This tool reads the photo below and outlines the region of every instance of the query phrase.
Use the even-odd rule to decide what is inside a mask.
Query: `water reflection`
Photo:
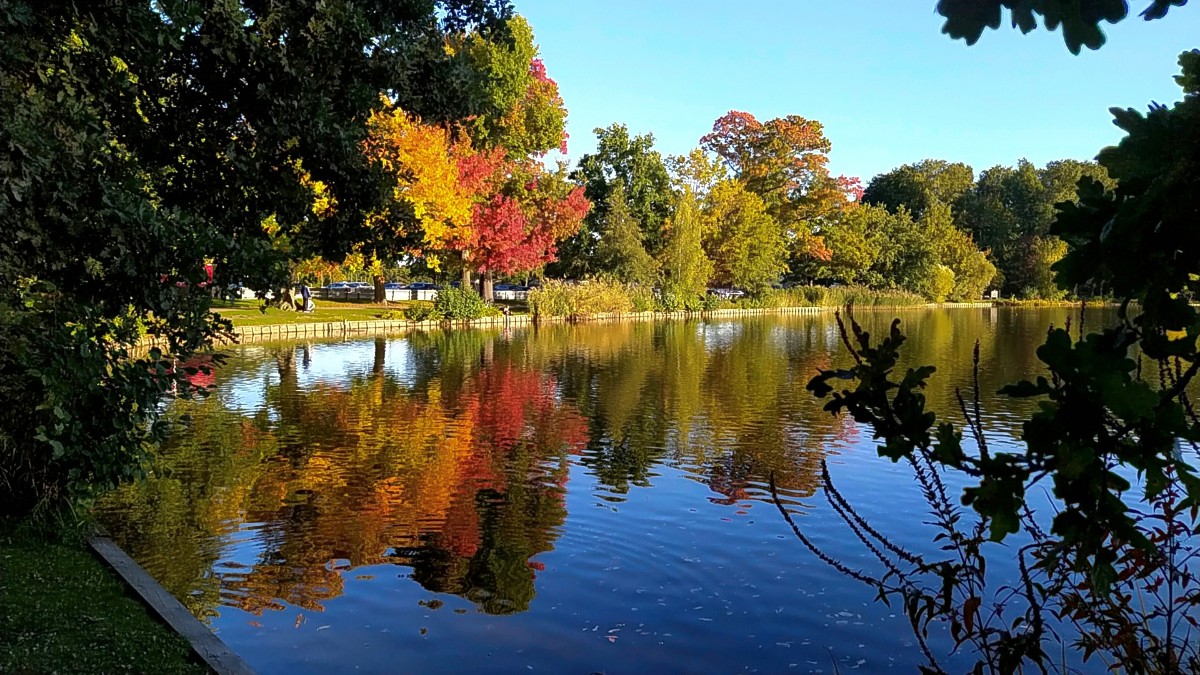
[[[101,517],[121,544],[198,616],[214,619],[235,610],[262,620],[291,608],[298,629],[307,613],[329,611],[354,584],[383,591],[413,582],[426,592],[422,612],[457,596],[486,616],[536,613],[545,576],[560,575],[578,585],[628,584],[637,594],[654,589],[655,608],[676,607],[670,624],[700,590],[720,599],[731,618],[713,628],[755,642],[768,632],[762,588],[775,584],[779,603],[801,603],[812,591],[763,563],[780,552],[797,556],[777,562],[790,568],[807,563],[776,525],[766,493],[767,476],[774,472],[786,500],[803,510],[817,488],[821,458],[832,455],[873,457],[873,442],[848,420],[831,417],[803,389],[816,370],[843,363],[836,328],[829,316],[787,316],[746,320],[546,326],[524,330],[431,332],[390,339],[240,348],[215,375],[215,395],[203,401],[177,404],[173,412],[192,421],[165,449],[154,479],[113,493],[100,508]],[[971,348],[980,339],[985,396],[1012,378],[1034,371],[1036,345],[1049,322],[1062,323],[1068,310],[1035,314],[987,309],[904,313],[911,362],[940,364],[927,395],[934,408],[952,412],[954,387],[969,383]],[[543,614],[562,606],[639,608],[634,600],[590,589],[555,595]],[[985,423],[1000,444],[1013,442],[1011,419],[1021,408],[987,395]],[[847,491],[887,489],[894,475],[886,466],[848,477]],[[891,313],[860,316],[873,333],[886,329]],[[738,574],[721,565],[696,568],[697,560],[738,560]],[[621,512],[617,521],[600,520],[589,507]],[[739,534],[710,529],[716,523],[740,523]],[[568,644],[557,618],[546,629]]]

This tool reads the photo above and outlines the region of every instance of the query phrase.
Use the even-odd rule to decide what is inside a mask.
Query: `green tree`
[[[483,104],[482,114],[475,116],[469,128],[475,147],[488,149],[502,147],[511,157],[539,156],[564,146],[564,132],[567,112],[556,84],[548,78],[541,62],[531,26],[524,17],[517,15],[509,19],[500,30],[487,27],[459,37],[453,42],[473,75],[474,94]]]
[[[596,128],[597,150],[581,158],[572,178],[585,187],[585,195],[594,206],[579,233],[563,242],[559,249],[560,262],[547,269],[551,275],[577,278],[606,270],[595,266],[596,246],[607,215],[609,196],[618,184],[622,186],[630,213],[641,229],[644,246],[651,255],[657,255],[663,246],[663,226],[673,207],[675,196],[671,188],[671,181],[662,157],[654,148],[654,137],[650,134],[631,136],[625,124],[613,124],[606,128]]]
[[[916,218],[920,218],[931,205],[938,203],[958,209],[962,198],[975,186],[974,173],[970,166],[960,163],[951,163],[943,160],[927,159],[915,164],[905,165],[874,177],[865,190],[862,201],[883,206],[894,212],[899,206],[904,205]]]
[[[886,208],[869,204],[864,204],[850,210],[835,223],[825,229],[824,238],[831,252],[829,266],[832,278],[847,284],[861,284],[876,287],[885,285],[877,267],[884,253],[886,236],[893,216]]]
[[[699,207],[695,198],[690,192],[686,191],[679,196],[674,212],[666,225],[666,243],[659,258],[663,276],[661,291],[665,305],[672,308],[689,309],[698,309],[700,300],[713,273],[713,263],[706,255],[703,246],[703,225]]]
[[[237,281],[261,290],[287,283],[286,256],[328,251],[344,254],[361,233],[363,214],[381,200],[383,183],[360,150],[364,121],[384,91],[412,110],[439,120],[475,109],[442,46],[446,35],[508,12],[502,2],[485,11],[472,2],[299,1],[286,3],[50,3],[14,0],[0,6],[0,184],[0,216],[7,230],[0,244],[0,477],[6,487],[2,510],[23,513],[61,498],[83,496],[143,473],[149,447],[164,434],[158,399],[169,392],[187,398],[196,388],[184,363],[229,328],[208,310],[213,296],[204,265],[212,263],[219,286]],[[143,335],[160,340],[175,361],[135,355],[129,349]]]
[[[718,285],[744,288],[754,294],[759,294],[778,281],[788,269],[786,262],[787,244],[782,229],[767,212],[764,202],[738,181],[726,180],[716,185],[704,200],[703,220],[705,224],[704,249],[714,265],[713,278]]]
[[[667,159],[667,165],[671,173],[672,184],[678,193],[688,189],[699,199],[704,199],[717,184],[730,178],[730,174],[726,164],[718,158],[702,149],[697,148],[682,156],[672,156]]]
[[[1022,292],[1024,297],[1052,300],[1059,300],[1066,296],[1067,291],[1057,286],[1052,266],[1065,257],[1068,252],[1068,246],[1062,239],[1052,236],[1034,236],[1028,240],[1023,260],[1025,267],[1022,277],[1026,285]]]
[[[956,218],[962,228],[969,232],[981,247],[991,251],[999,272],[1004,291],[1011,294],[1024,293],[1026,289],[1046,288],[1046,281],[1051,275],[1049,267],[1037,268],[1035,262],[1048,259],[1029,256],[1035,238],[1044,238],[1048,235],[1059,204],[1078,201],[1076,183],[1083,177],[1100,181],[1107,189],[1115,186],[1105,168],[1094,163],[1071,160],[1052,162],[1040,170],[1024,159],[1016,167],[996,166],[982,172],[975,187],[960,200],[961,210]]]
[[[602,224],[603,229],[597,247],[596,255],[598,267],[613,274],[621,281],[649,286],[654,285],[659,275],[658,263],[646,250],[643,241],[643,232],[632,214],[626,201],[624,187],[621,183],[617,183],[608,197],[608,209]]]
[[[940,260],[937,242],[929,237],[920,223],[913,218],[906,208],[902,207],[895,213],[891,213],[885,221],[886,232],[882,238],[881,254],[876,261],[875,269],[885,285],[902,289],[930,297],[934,284],[934,276]]]
[[[953,272],[954,286],[944,292],[932,293],[931,297],[960,301],[978,300],[995,277],[996,269],[984,252],[979,250],[969,235],[955,227],[951,207],[936,201],[928,208],[920,219],[919,225],[931,242],[940,265],[947,267]],[[944,276],[935,285],[940,292]]]

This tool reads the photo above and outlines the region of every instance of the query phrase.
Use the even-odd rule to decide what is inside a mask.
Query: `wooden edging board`
[[[108,537],[97,535],[88,538],[88,543],[92,550],[111,566],[151,609],[177,633],[186,639],[193,650],[211,670],[220,675],[254,675],[248,664],[194,616],[173,596],[169,593],[115,543]]]

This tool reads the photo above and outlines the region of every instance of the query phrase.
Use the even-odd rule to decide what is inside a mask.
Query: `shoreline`
[[[443,329],[502,328],[558,323],[577,323],[643,321],[761,316],[768,315],[814,315],[842,309],[834,306],[806,306],[753,309],[724,309],[705,311],[602,313],[584,316],[556,317],[537,317],[527,314],[480,318],[472,320],[414,321],[403,319],[377,319],[356,321],[338,320],[240,326],[233,326],[236,339],[213,344],[214,349],[238,345],[296,339],[364,337]],[[967,303],[931,303],[920,305],[900,305],[856,307],[859,311],[892,311],[930,309],[964,309],[1021,308],[1021,306],[1001,302],[984,301]],[[163,343],[151,339],[139,342],[134,349],[139,354]],[[1073,306],[1079,303],[1062,303],[1061,306]]]

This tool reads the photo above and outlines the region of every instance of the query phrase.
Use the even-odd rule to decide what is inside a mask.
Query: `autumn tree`
[[[556,83],[549,77],[533,40],[533,32],[524,18],[517,16],[506,22],[507,39],[501,40],[480,31],[465,37],[458,47],[473,70],[481,73],[479,96],[487,102],[486,111],[467,126],[467,136],[453,149],[465,189],[474,203],[469,238],[451,246],[460,252],[464,287],[470,286],[470,272],[483,274],[482,293],[490,302],[495,275],[529,272],[557,260],[557,242],[576,233],[590,206],[583,189],[570,183],[565,168],[547,169],[541,160],[550,150],[564,150],[567,138],[565,129],[566,111]]]
[[[698,203],[690,192],[685,191],[678,198],[676,207],[666,226],[666,243],[659,257],[663,278],[661,293],[664,305],[677,309],[697,310],[713,271],[713,264],[703,249],[703,225]]]
[[[790,256],[802,265],[808,255],[812,240],[807,235],[819,235],[823,227],[832,223],[862,195],[857,179],[832,176],[827,168],[830,145],[819,122],[794,115],[761,122],[749,113],[733,111],[715,121],[712,132],[701,139],[701,148],[720,158],[731,174],[762,199],[768,212],[783,229],[789,242],[795,245]]]
[[[598,268],[611,273],[623,282],[651,286],[657,281],[659,274],[658,263],[646,250],[643,231],[635,219],[625,198],[625,189],[621,183],[617,183],[607,198],[607,211],[601,223],[600,236],[595,255]]]
[[[492,285],[496,274],[509,275],[536,270],[555,259],[558,242],[576,232],[590,208],[583,189],[570,181],[565,167],[561,165],[551,172],[535,161],[510,161],[502,148],[480,152],[460,148],[459,166],[462,183],[474,199],[470,237],[457,245],[465,265],[483,275],[483,295],[486,300],[492,301]]]
[[[452,156],[449,132],[442,127],[425,123],[386,100],[381,109],[373,112],[367,122],[368,136],[363,145],[364,152],[391,180],[389,200],[366,216],[370,239],[358,245],[359,252],[365,251],[371,256],[376,302],[385,301],[382,260],[407,251],[422,256],[437,270],[441,252],[463,250],[472,239],[473,196],[460,180],[458,161]]]

